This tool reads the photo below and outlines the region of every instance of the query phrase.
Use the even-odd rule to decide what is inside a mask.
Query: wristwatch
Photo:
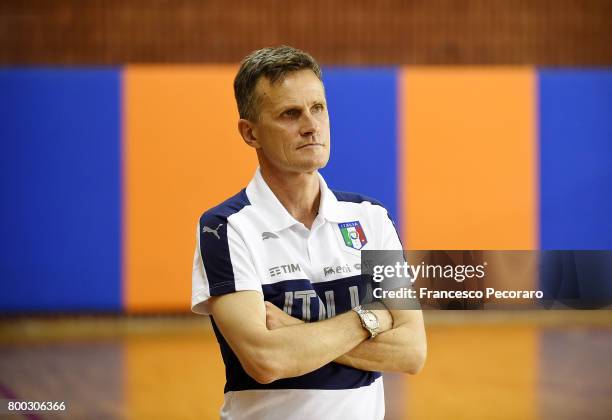
[[[352,310],[356,312],[360,318],[362,326],[370,333],[370,338],[374,338],[378,334],[380,333],[380,324],[378,318],[375,313],[370,310],[364,309],[359,305],[352,309]]]

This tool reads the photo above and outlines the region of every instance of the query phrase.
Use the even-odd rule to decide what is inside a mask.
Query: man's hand
[[[270,302],[265,301],[266,313],[266,325],[269,330],[274,330],[280,328],[300,324],[305,322],[288,314]]]

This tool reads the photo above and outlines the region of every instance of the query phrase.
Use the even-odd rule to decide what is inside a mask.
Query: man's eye
[[[313,111],[316,112],[320,112],[324,110],[324,106],[321,104],[317,104],[313,106]]]
[[[282,114],[288,117],[293,118],[299,116],[299,111],[295,109],[291,109],[286,111]]]

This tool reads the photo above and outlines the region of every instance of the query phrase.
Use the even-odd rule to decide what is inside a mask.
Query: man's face
[[[301,70],[286,74],[284,79],[271,85],[264,76],[258,81],[255,91],[259,98],[259,118],[253,125],[253,135],[256,140],[255,144],[261,164],[281,171],[298,172],[311,172],[325,166],[329,160],[330,146],[330,137],[329,120],[323,84],[311,70]]]

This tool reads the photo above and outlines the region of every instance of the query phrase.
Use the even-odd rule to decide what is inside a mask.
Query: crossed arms
[[[379,319],[383,332],[370,341],[368,332],[362,326],[358,316],[353,310],[319,322],[306,323],[290,316],[270,303],[264,301],[261,293],[254,291],[242,291],[210,298],[210,309],[217,325],[247,373],[259,383],[269,383],[279,379],[304,375],[333,361],[359,369],[373,371],[399,371],[415,374],[422,368],[426,357],[426,340],[421,310],[389,310],[382,308],[374,311]]]

